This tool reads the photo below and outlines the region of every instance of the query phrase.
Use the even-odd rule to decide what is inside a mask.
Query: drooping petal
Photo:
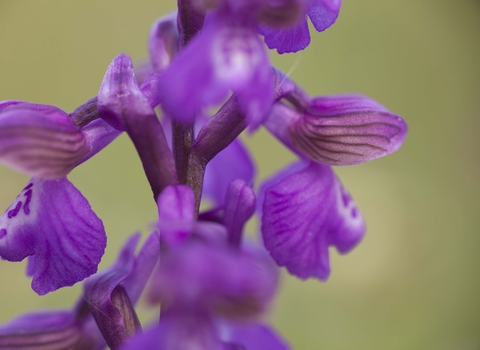
[[[255,166],[246,148],[240,140],[238,138],[213,158],[207,165],[205,173],[203,188],[203,196],[213,200],[217,205],[222,206],[225,200],[229,184],[236,179],[240,179],[244,181],[248,184],[252,184],[255,174]]]
[[[311,20],[315,28],[318,32],[322,32],[334,24],[339,14],[342,0],[310,0],[310,5],[307,13]]]
[[[233,250],[226,247],[212,246],[201,243],[191,243],[163,257],[159,269],[154,277],[150,291],[150,300],[155,301],[161,301],[165,307],[204,308],[213,310],[218,313],[236,318],[252,317],[265,310],[275,291],[278,276],[272,274],[270,267],[265,265],[263,261],[256,258],[253,254]]]
[[[252,188],[248,186],[248,184],[241,180],[235,180],[230,183],[225,202],[225,207],[224,211],[225,213],[223,222],[228,231],[229,237],[229,242],[232,246],[239,247],[242,237],[243,226],[254,213],[256,202],[255,195]]]
[[[272,28],[265,26],[260,26],[258,29],[259,33],[263,35],[265,43],[270,49],[276,49],[279,54],[292,53],[305,49],[310,44],[310,36],[306,16],[295,25],[285,28]]]
[[[92,314],[108,345],[112,348],[116,349],[123,343],[137,332],[141,331],[141,327],[135,312],[134,306],[150,275],[159,257],[160,246],[157,233],[153,233],[147,240],[138,257],[135,257],[135,250],[140,238],[140,234],[133,235],[125,244],[116,262],[109,268],[87,279],[85,283],[85,296]]]
[[[159,82],[159,93],[164,111],[169,115],[178,120],[191,122],[198,116],[203,108],[217,104],[223,101],[231,90],[238,94],[239,102],[248,119],[254,128],[262,122],[270,108],[273,100],[272,91],[273,84],[269,68],[268,58],[255,32],[248,27],[236,26],[226,20],[221,15],[212,14],[211,19],[200,34],[180,53],[163,74]]]
[[[286,145],[303,157],[307,157],[317,162],[332,165],[351,165],[366,162],[389,154],[396,151],[402,144],[406,136],[407,126],[402,118],[390,112],[376,102],[366,97],[358,95],[340,95],[334,96],[319,97],[312,100],[310,106],[304,111],[297,111],[282,103],[277,103],[265,125],[266,128]]]
[[[265,42],[270,49],[277,49],[278,54],[297,52],[306,48],[310,42],[310,35],[306,16],[310,18],[315,28],[318,32],[322,32],[331,26],[337,20],[342,0],[309,0],[306,13],[293,24],[284,28],[272,27],[264,25],[259,25],[258,32],[264,36]]]
[[[55,350],[63,350],[67,349],[76,350],[94,350],[93,342],[87,335],[82,332],[81,326],[77,321],[74,314],[70,311],[59,311],[57,312],[37,312],[24,315],[17,318],[4,325],[0,325],[0,348],[5,350],[16,349]]]
[[[314,277],[325,280],[329,277],[330,271],[329,254],[328,249],[329,245],[335,246],[339,252],[345,253],[352,249],[363,237],[365,229],[365,223],[358,209],[348,193],[330,168],[324,165],[312,162],[303,164],[303,169],[293,173],[290,168],[276,177],[274,183],[268,184],[264,191],[264,196],[262,222],[262,232],[265,245],[278,265],[286,267],[289,272],[303,279]],[[298,169],[299,165],[295,163],[294,167]]]
[[[70,172],[85,155],[89,152],[90,148],[85,136],[66,113],[57,108],[52,106],[23,103],[9,106],[0,113],[0,162],[4,163],[21,172],[44,178],[61,178]]]
[[[62,287],[70,286],[84,279],[97,271],[97,267],[103,255],[106,244],[106,236],[102,222],[91,209],[87,199],[65,178],[54,180],[44,180],[33,178],[11,205],[0,219],[0,257],[10,261],[20,261],[30,255],[35,255],[33,273],[32,287],[35,292],[42,295]]]
[[[264,325],[257,323],[237,323],[229,322],[221,325],[221,337],[223,341],[237,344],[248,350],[289,350],[290,348],[284,340],[272,329]]]

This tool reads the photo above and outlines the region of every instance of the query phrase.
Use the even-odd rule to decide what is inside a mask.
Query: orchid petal
[[[305,111],[297,111],[282,103],[277,103],[264,126],[288,147],[302,156],[307,157],[317,162],[332,165],[351,165],[366,162],[389,154],[396,151],[402,144],[406,136],[407,126],[404,120],[400,117],[391,113],[378,103],[366,97],[358,95],[341,95],[337,96],[320,97],[313,99]]]
[[[396,151],[402,144],[406,136],[407,126],[403,119],[385,110],[371,106],[360,111],[360,107],[351,107],[350,103],[358,103],[359,96],[341,96],[339,97],[321,97],[313,100],[311,106],[307,110],[303,118],[299,119],[290,129],[293,144],[300,150],[316,161],[332,165],[353,165],[379,158]]]
[[[259,33],[263,35],[265,43],[270,49],[276,49],[279,54],[292,53],[305,49],[310,44],[310,36],[306,16],[293,26],[285,28],[272,28],[265,26],[260,26],[258,29]]]
[[[315,28],[318,32],[322,32],[334,24],[339,14],[342,0],[311,0],[309,8],[307,13],[311,20]]]
[[[60,178],[69,173],[90,150],[86,137],[66,113],[53,106],[37,105],[22,103],[5,108],[0,115],[0,161],[19,171],[35,176],[46,178]]]
[[[304,165],[302,170],[292,173],[292,167],[276,177],[274,182],[267,185],[264,197],[262,221],[262,231],[265,245],[278,265],[284,266],[293,274],[303,279],[314,277],[325,280],[329,277],[330,269],[328,246],[333,244],[342,253],[348,252],[362,239],[365,229],[365,223],[355,204],[329,166],[312,162]],[[299,164],[294,164],[293,168],[298,169]]]
[[[92,344],[84,334],[73,313],[69,311],[61,311],[57,312],[36,312],[21,316],[0,327],[0,349],[13,349],[60,350],[70,349],[75,350],[93,350]]]
[[[42,295],[62,287],[70,286],[82,280],[96,272],[106,245],[106,236],[102,222],[91,209],[89,203],[77,189],[65,178],[54,180],[44,180],[33,178],[0,219],[0,257],[10,261],[20,261],[30,255],[35,255],[33,273],[32,287],[35,292]]]

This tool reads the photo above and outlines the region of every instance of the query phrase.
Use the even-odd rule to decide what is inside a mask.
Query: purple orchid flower
[[[206,16],[203,29],[166,69],[159,82],[159,97],[165,112],[177,120],[191,123],[201,113],[202,108],[218,104],[224,100],[232,90],[237,97],[240,108],[245,114],[252,130],[256,129],[264,120],[272,104],[272,83],[269,68],[269,60],[256,31],[259,19],[269,23],[273,21],[277,27],[286,26],[300,17],[304,2],[299,0],[291,0],[278,2],[255,0],[241,2],[226,0],[212,4],[207,1],[200,2],[200,6],[205,10],[214,7]]]
[[[56,311],[43,311],[30,313],[19,317],[0,327],[0,349],[18,349],[61,350],[65,349],[80,350],[100,350],[109,345],[111,349],[118,349],[117,341],[130,337],[140,330],[136,315],[133,307],[136,303],[159,257],[160,248],[158,234],[153,232],[147,239],[139,253],[135,257],[135,249],[140,238],[138,234],[134,235],[127,241],[122,249],[116,262],[109,268],[89,278],[85,283],[85,295],[80,298],[77,304],[72,310]]]
[[[273,349],[285,349],[284,343],[271,331],[264,326],[246,321],[262,312],[271,300],[277,285],[278,275],[269,263],[255,253],[239,249],[239,240],[234,244],[235,250],[229,249],[227,236],[222,242],[218,240],[214,243],[205,239],[198,227],[205,223],[199,222],[195,223],[193,216],[194,207],[193,192],[189,187],[179,185],[166,188],[159,197],[159,222],[161,239],[165,242],[167,250],[153,279],[149,295],[152,302],[162,301],[162,312],[159,325],[144,335],[134,338],[124,349],[148,348],[168,350],[193,348],[206,349],[221,349],[234,348],[237,344],[252,350],[261,348],[262,342],[277,344]],[[252,215],[255,203],[251,198],[252,193],[245,188],[246,184],[238,182],[231,185],[229,192],[225,213],[230,223],[226,228],[228,236],[233,233]],[[236,322],[225,322],[223,318],[236,320]]]
[[[34,176],[0,219],[0,257],[10,261],[20,261],[29,256],[28,275],[33,276],[32,287],[41,296],[62,287],[72,285],[96,272],[106,245],[106,235],[102,222],[92,210],[87,200],[65,177],[72,169],[90,158],[112,142],[123,130],[112,127],[102,119],[98,119],[99,114],[105,113],[103,105],[97,108],[97,97],[90,100],[69,114],[54,106],[34,104],[20,101],[5,101],[0,103],[0,161],[29,174]],[[149,98],[151,88],[157,86],[151,82],[157,77],[153,75],[139,88],[134,81],[132,86],[136,86],[137,115],[142,115],[138,107],[143,103],[147,115],[156,101]],[[100,103],[105,100],[104,88],[99,98]],[[117,103],[117,109],[123,107]]]
[[[91,209],[86,198],[64,177],[69,171],[98,152],[120,134],[100,120],[94,121],[82,129],[75,124],[72,117],[56,107],[43,105],[36,105],[22,102],[11,104],[0,111],[0,143],[4,149],[2,160],[16,168],[35,175],[0,219],[0,257],[10,261],[20,261],[28,256],[32,257],[29,262],[29,274],[33,276],[32,287],[37,293],[42,295],[62,287],[72,285],[96,272],[97,268],[106,246],[106,236],[102,222]]]
[[[234,20],[234,15],[229,12],[228,7],[210,14],[204,28],[192,42],[179,53],[162,75],[159,81],[159,95],[162,102],[162,107],[167,114],[178,120],[192,123],[201,112],[202,108],[220,103],[225,99],[230,91],[235,91],[238,96],[240,106],[247,116],[254,128],[263,121],[271,106],[273,97],[271,92],[273,87],[269,71],[269,63],[267,55],[253,26],[240,24]]]
[[[258,31],[264,36],[266,44],[281,53],[298,51],[309,45],[308,16],[317,30],[322,32],[336,21],[342,0],[178,0],[178,12],[154,22],[148,42],[150,62],[135,69],[129,56],[120,53],[109,65],[98,94],[69,114],[56,107],[11,100],[0,102],[0,162],[34,176],[0,219],[0,257],[15,262],[28,257],[27,275],[33,276],[32,288],[41,295],[85,279],[83,297],[73,310],[28,314],[0,327],[0,349],[100,350],[108,346],[113,350],[153,349],[164,350],[288,350],[288,345],[271,329],[258,320],[269,309],[279,284],[279,265],[300,278],[326,279],[330,276],[329,247],[334,246],[341,254],[350,251],[363,238],[366,226],[358,208],[330,166],[363,163],[397,151],[405,139],[407,127],[402,119],[368,97],[357,95],[311,97],[278,70],[272,69]],[[138,153],[158,209],[158,231],[149,236],[139,253],[135,256],[139,235],[134,235],[125,243],[116,262],[108,270],[95,274],[106,245],[105,228],[84,197],[66,178],[69,172],[104,148],[123,131],[129,136]],[[258,204],[253,186],[256,167],[238,137],[248,127],[253,130],[262,124],[301,159],[264,182],[258,193],[264,247],[244,241],[243,229]],[[134,307],[158,260],[148,294],[150,304],[161,304],[160,320],[144,334]],[[215,114],[207,118],[204,113],[205,108],[223,103]],[[213,208],[200,213],[201,200],[212,200]],[[160,104],[164,112],[161,122],[153,108]]]
[[[319,97],[311,99],[289,79],[279,73],[279,81],[277,95],[288,100],[292,107],[280,101],[276,103],[265,125],[268,130],[303,160],[287,168],[264,183],[261,190],[262,206],[262,231],[265,244],[275,261],[281,266],[285,266],[289,272],[303,279],[314,277],[325,280],[330,276],[330,268],[328,246],[335,246],[340,253],[347,253],[361,240],[365,231],[365,223],[358,209],[348,193],[328,165],[349,165],[361,163],[384,156],[397,150],[406,138],[407,126],[403,119],[391,113],[387,109],[371,99],[358,95],[344,95]]]
[[[307,16],[309,17],[314,27],[318,32],[322,32],[334,24],[339,14],[342,0],[309,0],[306,13],[297,23],[287,28],[277,28],[265,26],[259,26],[258,30],[264,37],[265,42],[270,49],[276,49],[279,54],[297,52],[306,48],[310,43],[310,36],[308,27]]]

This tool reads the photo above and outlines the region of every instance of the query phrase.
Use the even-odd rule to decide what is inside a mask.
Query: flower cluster
[[[404,121],[381,105],[362,95],[310,96],[282,72],[270,66],[265,45],[282,53],[304,50],[310,42],[307,16],[317,31],[324,31],[336,21],[342,0],[178,0],[178,12],[155,21],[149,37],[150,62],[135,69],[127,54],[117,55],[108,68],[98,94],[69,114],[55,106],[16,101],[0,101],[0,162],[33,177],[0,219],[0,258],[18,262],[28,257],[27,275],[32,277],[32,288],[40,296],[84,280],[84,295],[72,310],[29,313],[0,327],[0,349],[100,349],[223,350],[288,350],[287,343],[260,319],[269,308],[278,288],[279,266],[301,279],[329,279],[329,246],[334,246],[341,253],[348,253],[363,237],[366,225],[355,203],[330,166],[358,164],[390,154],[400,147],[408,130]],[[78,189],[66,178],[70,171],[98,153],[124,131],[130,138],[139,155],[158,210],[158,222],[138,254],[134,254],[140,237],[137,233],[127,241],[112,267],[96,273],[106,245],[106,233],[101,220]],[[262,126],[299,157],[298,161],[263,182],[255,192],[253,162],[238,137],[247,128],[252,132]],[[134,307],[150,278],[146,294],[150,304],[161,305],[160,319],[143,332]],[[244,225],[256,212],[261,220],[261,242],[244,240]],[[202,199],[214,204],[204,212],[200,210]],[[211,106],[220,107],[214,115],[208,115]]]

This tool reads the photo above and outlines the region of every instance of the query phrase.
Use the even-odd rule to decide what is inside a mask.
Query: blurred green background
[[[446,0],[345,0],[340,17],[332,28],[321,34],[313,33],[312,45],[304,52],[280,57],[272,53],[273,63],[287,72],[312,95],[357,92],[371,96],[407,120],[410,130],[404,146],[395,155],[358,166],[336,169],[364,214],[368,227],[366,238],[352,253],[341,257],[332,250],[332,276],[326,284],[314,281],[303,282],[284,273],[282,290],[269,319],[296,349],[402,349],[469,350],[480,349],[480,186],[480,2],[469,0],[450,1]],[[96,94],[108,64],[121,51],[138,61],[146,57],[146,37],[153,20],[175,7],[175,1],[81,0],[0,0],[0,100],[17,99],[57,105],[69,111]],[[134,149],[126,137],[121,137],[94,158],[74,171],[70,178],[89,200],[93,208],[104,221],[109,237],[109,244],[101,267],[111,262],[123,240],[135,230],[147,230],[156,217],[156,210]],[[71,306],[81,292],[80,286],[64,289],[43,297],[36,296],[29,287],[30,282],[24,275],[25,264],[0,261],[0,324],[27,310]],[[261,131],[245,138],[256,158],[261,179],[295,158],[265,132]],[[29,179],[2,167],[0,171],[0,211],[6,209]],[[143,314],[149,315],[143,303]]]

